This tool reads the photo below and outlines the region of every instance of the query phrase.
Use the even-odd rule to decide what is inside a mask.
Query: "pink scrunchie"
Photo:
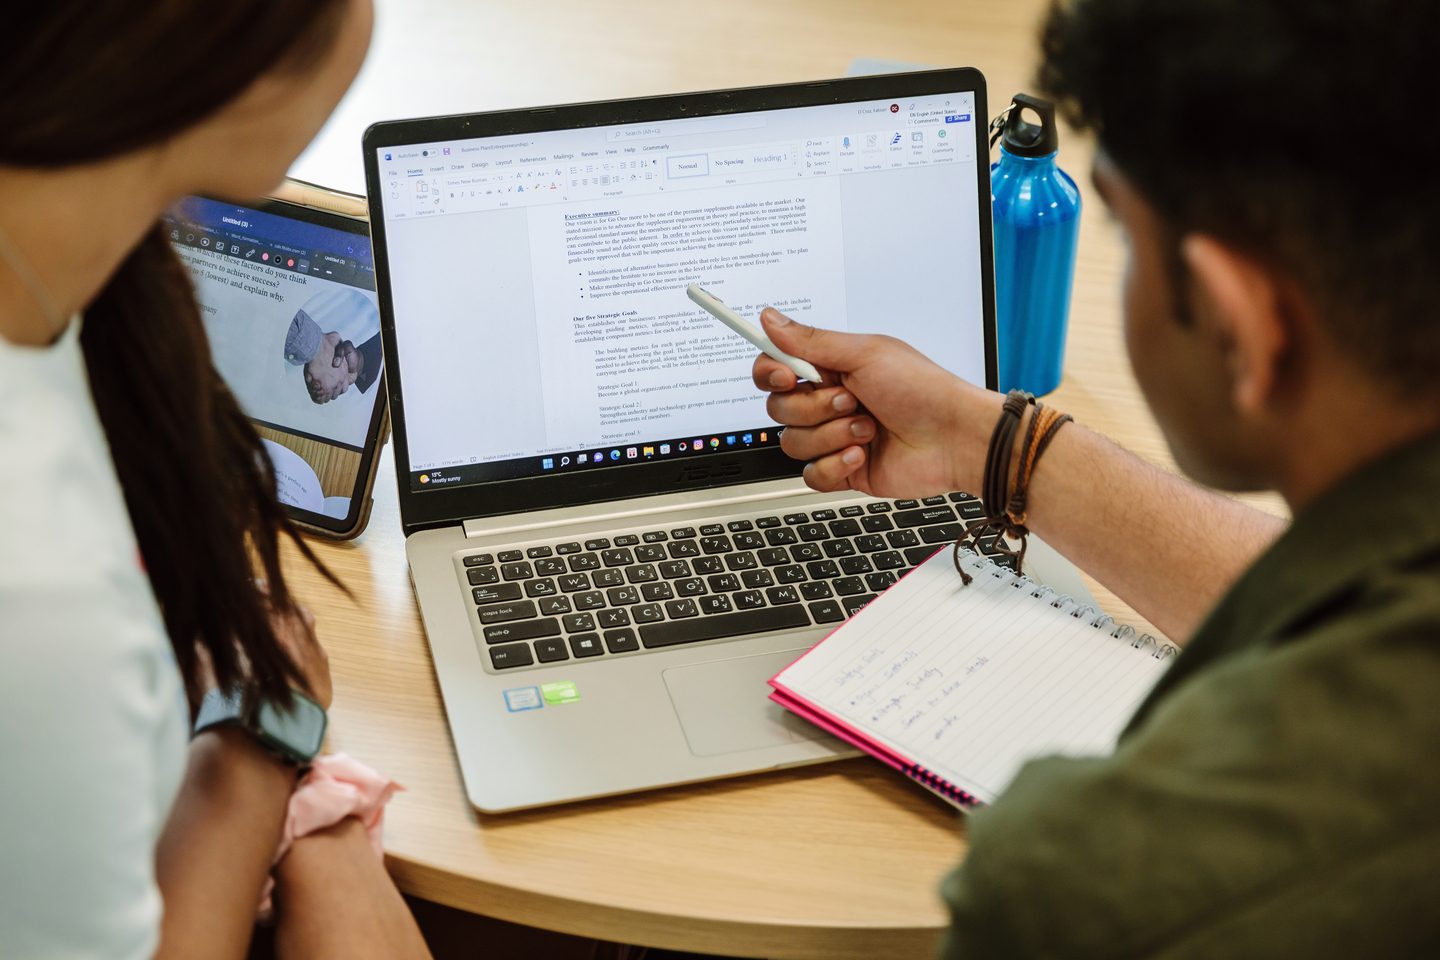
[[[383,858],[382,840],[384,808],[395,792],[404,789],[400,785],[344,753],[316,757],[310,769],[300,781],[290,799],[281,840],[273,863],[278,864],[297,839],[335,825],[351,815],[359,819],[377,856]],[[273,915],[274,877],[268,877],[261,897],[259,920],[268,921]]]

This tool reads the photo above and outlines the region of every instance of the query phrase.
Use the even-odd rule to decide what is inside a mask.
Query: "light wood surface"
[[[296,454],[314,469],[320,482],[322,495],[326,497],[337,496],[348,497],[353,494],[361,459],[361,453],[318,440],[295,436],[294,434],[257,424],[256,428],[261,437],[286,447]]]
[[[353,604],[291,557],[292,585],[316,613],[336,682],[330,749],[348,751],[394,776],[407,788],[388,808],[385,840],[390,868],[403,889],[424,898],[518,923],[618,941],[754,957],[921,957],[932,955],[946,921],[936,890],[939,878],[965,854],[964,824],[946,806],[877,764],[865,760],[500,817],[477,816],[466,802],[408,578],[388,450],[382,463],[370,529],[354,543],[315,548],[358,598]],[[731,0],[723,4],[572,0],[532,4],[382,0],[373,59],[325,133],[295,168],[297,177],[353,189],[359,185],[359,132],[381,118],[840,76],[854,57],[979,67],[989,79],[992,110],[1031,83],[1041,0],[905,2]],[[1169,465],[1168,455],[1125,362],[1118,320],[1123,247],[1088,184],[1090,146],[1075,136],[1063,136],[1061,159],[1086,192],[1065,377],[1052,402],[1151,460]],[[1108,613],[1135,622],[1133,612],[1094,584]]]

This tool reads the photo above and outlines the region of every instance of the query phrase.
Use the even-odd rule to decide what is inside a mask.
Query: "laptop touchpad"
[[[802,740],[829,740],[828,735],[767,699],[771,689],[766,682],[808,648],[801,648],[745,657],[709,661],[666,669],[661,672],[691,750],[696,756],[709,756],[779,746]]]

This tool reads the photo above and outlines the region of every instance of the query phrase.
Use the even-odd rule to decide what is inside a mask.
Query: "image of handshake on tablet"
[[[372,333],[367,329],[359,335],[360,346],[336,328],[327,331],[318,320],[342,313],[352,326],[355,318],[366,318],[374,314],[374,305],[357,291],[327,291],[313,298],[295,314],[287,330],[284,351],[287,362],[303,367],[303,379],[311,400],[317,404],[327,403],[341,396],[353,385],[364,393],[378,377],[381,365],[381,349],[377,322]],[[348,298],[357,302],[341,304],[332,301]]]

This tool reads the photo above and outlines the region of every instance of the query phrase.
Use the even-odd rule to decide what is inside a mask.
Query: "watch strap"
[[[207,692],[200,703],[191,738],[216,727],[231,724],[245,725],[245,713],[243,696],[240,690],[226,691],[215,687]]]
[[[207,692],[200,704],[191,738],[214,728],[233,724],[246,731],[262,748],[288,763],[298,766],[307,765],[318,752],[328,720],[325,710],[310,697],[292,688],[292,694],[299,702],[295,706],[310,709],[318,713],[319,719],[315,743],[304,746],[288,742],[280,730],[265,730],[264,716],[274,713],[263,709],[247,709],[243,692],[237,689],[228,691],[216,688]]]

